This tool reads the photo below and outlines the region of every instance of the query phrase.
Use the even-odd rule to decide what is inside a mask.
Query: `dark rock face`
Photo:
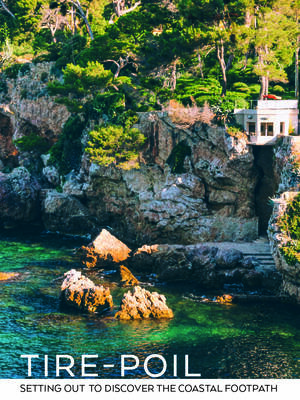
[[[124,296],[121,304],[120,309],[115,316],[118,319],[126,320],[135,319],[166,319],[173,318],[173,313],[171,309],[167,307],[165,296],[159,294],[155,292],[152,293],[138,286],[133,289],[133,292],[128,291]]]
[[[17,166],[17,156],[18,152],[13,142],[13,125],[10,117],[4,113],[0,113],[0,159],[4,166],[10,167]]]
[[[42,218],[44,225],[47,230],[55,232],[58,231],[62,233],[84,235],[94,230],[95,230],[95,218],[92,217],[88,211],[79,200],[72,196],[69,196],[63,193],[59,193],[55,190],[47,190],[42,193],[43,200],[42,201]]]
[[[244,257],[242,252],[233,249],[227,250],[198,244],[186,246],[176,245],[162,245],[144,246],[135,252],[128,262],[136,271],[142,271],[156,274],[157,278],[165,282],[192,282],[199,287],[207,289],[223,289],[225,284],[242,284],[246,290],[266,289],[276,292],[280,284],[280,274],[272,270],[265,270],[254,257]]]
[[[110,310],[113,306],[113,301],[109,289],[102,286],[97,286],[89,279],[76,270],[71,270],[64,274],[65,278],[61,286],[61,304],[83,311],[102,314]]]
[[[39,195],[40,187],[35,178],[31,176],[27,169],[20,167],[14,169],[11,173],[5,174],[0,172],[0,222],[2,226],[13,227],[19,223],[27,223],[35,221],[39,216]]]

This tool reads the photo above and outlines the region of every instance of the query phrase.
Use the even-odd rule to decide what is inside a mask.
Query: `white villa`
[[[277,136],[281,135],[288,136],[292,129],[294,134],[298,134],[298,100],[259,100],[252,103],[254,105],[249,109],[235,109],[234,112],[237,123],[241,124],[250,137],[250,143],[258,145],[271,144],[275,141]]]

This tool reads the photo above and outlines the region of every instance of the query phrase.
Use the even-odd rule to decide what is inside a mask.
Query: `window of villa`
[[[280,134],[284,134],[285,128],[285,123],[284,122],[280,122]]]
[[[272,123],[262,122],[261,125],[261,136],[273,136],[274,134],[274,124]]]
[[[274,134],[274,130],[273,123],[267,123],[267,136],[273,136]]]
[[[261,123],[261,136],[266,136],[266,128],[267,124],[265,123]]]
[[[252,135],[255,135],[256,131],[256,123],[254,122],[249,122],[248,125],[248,133]]]

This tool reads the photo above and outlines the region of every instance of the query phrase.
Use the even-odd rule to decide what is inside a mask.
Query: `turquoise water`
[[[156,286],[156,290],[166,295],[169,306],[173,309],[175,316],[171,321],[140,321],[124,322],[116,321],[112,315],[102,318],[96,315],[82,315],[72,312],[61,311],[59,305],[59,289],[63,273],[70,269],[78,267],[72,250],[81,243],[77,240],[46,235],[35,236],[21,235],[8,238],[0,236],[0,271],[15,271],[20,274],[17,279],[0,283],[0,378],[26,378],[27,368],[25,360],[20,358],[20,354],[49,354],[49,378],[55,377],[54,358],[56,354],[68,354],[75,358],[74,377],[80,377],[80,354],[98,354],[97,371],[100,378],[113,378],[120,377],[120,354],[134,354],[142,361],[150,354],[162,354],[167,362],[167,370],[163,377],[173,377],[173,354],[178,354],[178,377],[184,377],[184,354],[189,355],[190,372],[200,372],[203,378],[300,378],[300,329],[299,308],[285,304],[268,304],[228,305],[199,303],[188,298],[189,288],[178,287]],[[110,286],[114,301],[117,309],[125,289],[119,287],[113,275],[102,275],[94,271],[85,271],[87,275],[97,283],[102,282]],[[32,374],[34,378],[44,378],[42,360],[34,360]],[[126,377],[147,377],[143,365],[135,370],[127,373]],[[161,371],[161,362],[156,361],[148,365],[153,373]],[[115,364],[114,368],[104,369],[103,364]]]

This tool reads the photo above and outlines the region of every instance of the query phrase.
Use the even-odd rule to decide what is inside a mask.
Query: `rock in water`
[[[19,275],[18,273],[8,272],[0,272],[0,281],[5,281],[18,277]]]
[[[217,303],[228,304],[232,303],[233,299],[234,298],[230,295],[228,294],[224,294],[220,296],[217,296],[216,301]]]
[[[93,242],[93,246],[96,252],[101,258],[106,259],[111,258],[115,262],[121,262],[127,259],[131,251],[127,246],[115,237],[108,232],[107,230],[103,229],[96,239]]]
[[[72,269],[64,274],[65,278],[61,286],[61,297],[62,303],[79,310],[102,314],[109,310],[113,307],[113,301],[109,289],[102,286],[96,286],[91,280],[84,276],[78,271]]]
[[[134,286],[139,284],[139,282],[131,272],[128,268],[123,265],[121,265],[120,268],[121,281],[123,285],[128,286]]]
[[[120,308],[115,317],[118,319],[126,320],[135,319],[146,319],[150,318],[157,319],[169,318],[173,318],[173,313],[171,309],[167,305],[165,296],[162,295],[155,292],[152,293],[146,290],[141,288],[140,286],[136,286],[133,290],[133,292],[129,291],[124,295]]]
[[[97,237],[89,247],[82,246],[79,252],[81,256],[83,265],[89,268],[97,266],[102,267],[108,265],[108,266],[112,263],[118,263],[124,261],[128,258],[131,251],[126,245],[108,232],[107,230],[103,229]]]

